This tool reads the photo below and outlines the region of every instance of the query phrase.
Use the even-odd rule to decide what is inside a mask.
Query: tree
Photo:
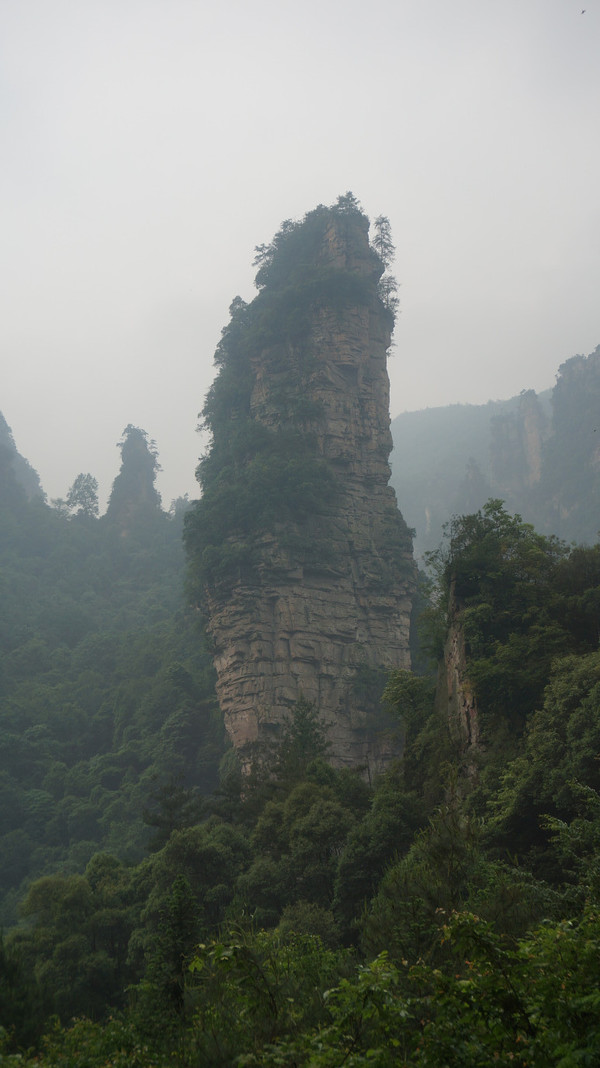
[[[53,510],[62,518],[69,518],[70,510],[65,499],[63,498],[51,498],[50,504]]]
[[[336,871],[333,911],[346,941],[356,940],[359,917],[374,894],[387,866],[407,852],[419,827],[423,822],[423,808],[414,793],[408,793],[398,776],[389,773],[378,782],[370,809],[359,823],[351,827],[338,860]]]
[[[399,305],[399,299],[397,295],[398,287],[397,281],[393,275],[384,274],[378,282],[377,290],[380,298],[387,310],[395,316]]]
[[[595,652],[584,656],[569,656],[556,661],[546,689],[543,706],[532,716],[519,753],[504,771],[501,786],[493,802],[494,813],[488,831],[492,843],[521,857],[528,854],[530,866],[557,883],[571,877],[571,863],[564,864],[564,856],[556,856],[549,846],[549,838],[555,830],[555,820],[569,821],[586,816],[590,799],[600,788],[598,754],[600,750],[600,653]]]
[[[344,194],[338,196],[335,207],[336,210],[341,213],[361,213],[362,209],[359,201],[351,191],[348,191]]]
[[[374,225],[374,233],[370,244],[378,255],[385,272],[379,280],[377,287],[378,294],[382,302],[395,319],[399,303],[398,294],[398,284],[396,278],[389,272],[395,255],[395,247],[392,240],[390,223],[387,217],[381,215],[376,218]]]
[[[256,857],[248,871],[239,877],[237,887],[238,896],[255,911],[260,924],[276,924],[286,905],[307,902],[328,910],[333,902],[335,877],[338,859],[344,847],[349,830],[356,823],[353,808],[336,795],[336,776],[334,772],[332,785],[308,779],[298,782],[283,801],[268,801],[259,817],[251,840]],[[316,772],[319,764],[312,767]]]
[[[10,1046],[21,1047],[29,1045],[39,1037],[46,1007],[43,1004],[41,993],[33,976],[23,963],[16,948],[6,944],[0,932],[0,1062],[4,1063],[3,1042],[7,1040]]]
[[[44,876],[32,884],[22,907],[22,914],[29,919],[29,926],[15,932],[11,943],[21,955],[52,1005],[52,1009],[66,1019],[77,1013],[100,1015],[105,1004],[103,996],[106,992],[103,973],[107,962],[105,955],[94,953],[88,932],[88,925],[94,910],[93,896],[89,883],[81,875],[63,876]]]
[[[197,900],[186,877],[180,874],[175,877],[160,910],[160,920],[151,944],[145,980],[141,987],[140,1009],[153,1025],[162,1031],[168,1028],[175,1020],[184,1021],[186,1010],[185,988],[189,961],[193,947],[197,943],[200,926],[200,911]]]
[[[98,482],[90,473],[79,473],[68,492],[66,500],[66,505],[70,512],[86,518],[97,518],[99,512],[98,495]]]
[[[203,806],[202,798],[194,790],[183,787],[183,777],[172,774],[168,780],[151,793],[152,809],[144,808],[142,815],[145,824],[156,829],[148,847],[153,852],[162,849],[174,830],[194,825],[200,822]]]
[[[372,246],[377,253],[386,271],[391,267],[396,252],[392,239],[390,222],[387,217],[380,215],[375,219],[374,226],[374,235],[371,241]]]
[[[191,1035],[196,1054],[193,1063],[225,1067],[234,1064],[262,1064],[274,1042],[284,1043],[323,1022],[328,1016],[324,991],[336,982],[345,960],[343,952],[336,952],[326,948],[318,936],[297,934],[283,939],[275,932],[250,932],[242,928],[224,934],[220,940],[200,946],[189,967],[199,1004]],[[297,1061],[284,1055],[279,1064],[293,1065]]]
[[[301,696],[293,709],[291,717],[286,721],[284,733],[279,750],[276,770],[279,778],[291,783],[303,778],[310,763],[316,759],[325,757],[328,747],[325,732],[319,718],[318,712],[314,704]]]

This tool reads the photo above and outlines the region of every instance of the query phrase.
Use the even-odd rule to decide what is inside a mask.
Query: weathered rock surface
[[[479,756],[482,748],[478,710],[473,687],[468,676],[465,638],[462,618],[452,591],[450,597],[448,633],[444,649],[444,656],[439,668],[436,695],[436,703],[441,712],[448,720],[450,736],[462,761],[463,770],[468,779],[476,779],[478,771]]]
[[[549,431],[548,421],[539,399],[532,389],[520,394],[516,409],[508,414],[492,419],[491,470],[493,491],[504,499],[511,497],[519,502],[525,503],[532,490],[541,482],[543,447]]]
[[[339,765],[367,765],[372,772],[381,769],[395,752],[396,741],[384,725],[372,685],[378,671],[410,667],[409,626],[415,574],[410,537],[389,483],[391,446],[387,352],[390,342],[391,318],[375,291],[382,268],[369,245],[366,219],[361,216],[351,224],[332,215],[326,221],[316,265],[368,277],[373,283],[370,301],[342,307],[316,300],[302,354],[289,347],[285,367],[272,360],[267,349],[251,356],[250,418],[273,430],[282,426],[282,396],[289,394],[290,368],[296,368],[295,387],[317,412],[305,426],[316,441],[316,454],[335,475],[336,492],[327,513],[304,517],[302,545],[294,544],[295,529],[283,523],[261,533],[254,576],[242,578],[224,594],[218,585],[208,590],[208,629],[213,641],[218,696],[230,737],[243,758],[269,739],[276,740],[289,713],[301,696],[315,704],[330,741],[330,760]]]

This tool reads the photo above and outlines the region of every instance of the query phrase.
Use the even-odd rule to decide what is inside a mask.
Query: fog
[[[285,2],[226,0],[219,6],[195,0],[3,0],[0,10],[1,256],[0,405],[20,450],[37,469],[49,498],[63,496],[80,470],[97,476],[104,499],[118,468],[117,440],[128,422],[144,428],[159,447],[163,501],[197,490],[193,472],[203,444],[194,427],[215,370],[211,360],[234,295],[253,298],[253,246],[269,241],[281,223],[352,189],[369,215],[387,214],[395,236],[401,307],[390,365],[393,413],[462,401],[476,404],[550,386],[562,360],[600,344],[600,138],[600,2],[560,0],[402,0]]]

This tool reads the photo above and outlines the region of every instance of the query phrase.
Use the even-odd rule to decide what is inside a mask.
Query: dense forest
[[[198,791],[213,791],[223,744],[222,728],[217,716],[211,662],[199,637],[196,613],[186,608],[182,593],[184,559],[181,541],[185,501],[168,514],[162,511],[154,484],[158,463],[156,451],[144,432],[129,425],[120,444],[122,462],[105,515],[99,519],[95,480],[87,474],[79,475],[65,499],[48,506],[30,481],[25,485],[15,477],[14,452],[5,445],[0,453],[0,528],[2,597],[0,603],[0,671],[2,771],[0,918],[5,928],[16,921],[16,904],[31,879],[51,871],[77,872],[101,849],[114,850],[125,861],[139,860],[144,855],[162,791],[190,792],[189,803],[199,804]]]
[[[4,469],[2,502],[3,938],[0,959],[0,1013],[6,1065],[298,1065],[593,1064],[600,1050],[599,1005],[600,891],[599,546],[571,548],[539,533],[492,500],[476,514],[455,518],[429,564],[432,578],[421,622],[422,674],[392,672],[384,694],[385,709],[405,731],[404,758],[369,786],[357,771],[332,769],[314,707],[298,703],[270,773],[259,768],[243,783],[216,716],[210,661],[201,644],[201,621],[188,618],[182,593],[181,514],[165,515],[151,491],[157,458],[143,432],[127,427],[122,445],[123,465],[105,518],[95,518],[75,503],[56,508],[26,497]],[[469,675],[477,702],[478,738],[468,737],[436,699],[436,668],[449,627],[459,621],[464,631]],[[135,495],[116,492],[124,484],[142,486],[137,502],[146,519],[137,527]]]
[[[290,714],[270,763],[257,762],[245,776],[225,738],[199,594],[210,566],[225,567],[219,533],[222,510],[231,506],[226,480],[211,480],[211,457],[199,469],[209,497],[203,555],[193,537],[187,565],[182,536],[188,501],[179,501],[166,513],[155,488],[158,450],[143,429],[128,425],[119,444],[121,462],[105,515],[99,516],[96,479],[81,472],[63,499],[46,503],[35,472],[18,454],[4,420],[0,421],[0,784],[2,864],[0,874],[0,1065],[24,1068],[165,1068],[169,1066],[300,1068],[596,1065],[600,1055],[600,543],[568,543],[536,528],[496,496],[451,518],[425,561],[412,641],[414,671],[391,671],[377,710],[403,739],[402,755],[374,781],[355,769],[333,767],[317,707],[301,698]],[[233,373],[207,399],[207,413],[217,419],[219,402],[244,405],[246,382]],[[272,471],[306,460],[308,444],[272,456]],[[225,342],[234,367],[236,326],[249,312],[237,304]],[[578,495],[586,479],[572,486],[571,514],[594,512]],[[274,249],[259,250],[259,284],[273,268]],[[270,309],[262,298],[257,328],[267,329]],[[553,471],[571,472],[570,459],[558,458]],[[251,493],[272,492],[268,478]]]

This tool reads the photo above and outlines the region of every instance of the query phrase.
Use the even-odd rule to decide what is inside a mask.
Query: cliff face
[[[291,338],[285,328],[271,332],[267,347],[250,346],[246,361],[248,388],[246,429],[267,431],[271,449],[293,432],[304,461],[291,468],[298,481],[317,477],[312,493],[305,501],[299,484],[301,507],[286,511],[283,492],[280,517],[257,498],[252,537],[244,542],[253,563],[237,570],[234,581],[216,581],[205,572],[204,588],[218,680],[217,691],[229,735],[244,757],[266,740],[274,740],[301,695],[315,704],[330,743],[330,757],[335,764],[365,764],[377,771],[394,752],[394,741],[383,728],[374,688],[379,671],[409,666],[409,618],[415,577],[410,538],[390,486],[389,382],[385,363],[393,319],[376,293],[382,265],[368,244],[368,224],[361,214],[321,210],[311,246],[310,302],[304,306],[303,331]],[[221,434],[237,432],[239,404],[228,426],[213,426],[213,456],[218,453]],[[242,474],[253,480],[258,457],[246,454]],[[240,547],[240,523],[224,536],[230,547]],[[204,483],[209,505],[214,470]],[[188,546],[194,551],[193,520],[188,530]],[[202,544],[202,500],[199,506],[200,540]],[[260,461],[271,471],[272,456]],[[302,275],[307,289],[305,262]]]
[[[506,401],[491,401],[484,405],[454,405],[401,414],[394,420],[391,427],[395,445],[391,460],[393,485],[405,508],[407,523],[416,529],[415,550],[418,558],[437,548],[443,536],[443,526],[453,516],[477,512],[489,498],[503,498],[510,512],[517,512],[542,531],[560,532],[548,515],[549,492],[545,473],[546,459],[554,430],[551,418],[551,391],[538,394],[529,389]]]
[[[600,426],[598,414],[600,408],[600,345],[591,354],[574,356],[561,365],[552,397],[552,432],[544,452],[541,485],[544,491],[546,506],[547,525],[563,539],[582,541],[592,544],[596,541],[600,524]]]
[[[461,759],[463,772],[470,780],[477,777],[478,757],[482,747],[480,735],[478,710],[473,688],[468,675],[466,646],[462,618],[452,589],[450,596],[448,633],[444,649],[444,655],[439,667],[436,694],[436,703],[442,714],[447,717],[451,739]]]
[[[531,490],[539,485],[542,473],[542,460],[544,443],[548,435],[548,421],[541,403],[533,390],[527,390],[520,395],[516,409],[512,412],[493,418],[491,422],[491,476],[493,492],[506,499],[512,499],[520,507],[527,502],[531,495]]]
[[[106,522],[118,531],[124,539],[135,532],[138,538],[152,537],[152,531],[161,515],[160,507],[161,499],[154,485],[159,466],[155,444],[149,440],[145,431],[130,424],[124,429],[122,439],[118,446],[121,453],[121,464],[119,473],[114,480],[106,512]]]

